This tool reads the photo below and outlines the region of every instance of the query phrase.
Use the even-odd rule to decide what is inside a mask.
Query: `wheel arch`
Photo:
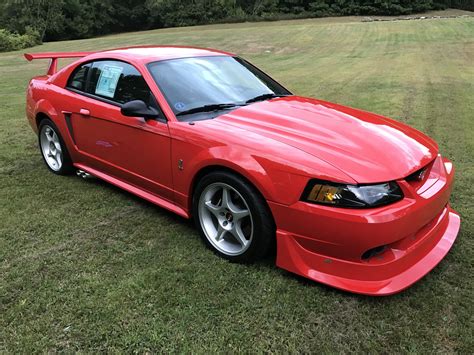
[[[45,99],[42,99],[37,102],[35,106],[34,112],[34,116],[35,122],[37,126],[36,127],[38,128],[41,121],[46,118],[49,119],[58,126],[58,113],[57,111],[49,101]]]
[[[40,111],[41,112],[37,112],[35,118],[36,127],[39,129],[39,126],[42,120],[43,121],[45,119],[50,119],[51,121],[51,117],[45,113]]]
[[[35,129],[37,134],[39,134],[39,126],[44,119],[49,119],[57,128],[64,142],[72,160],[76,162],[75,153],[76,155],[75,147],[75,143],[67,126],[66,121],[63,117],[63,113],[55,108],[49,100],[43,99],[37,102],[34,111],[34,116],[32,116],[30,122],[33,126],[36,125]]]
[[[275,223],[273,215],[269,206],[268,207],[267,198],[259,186],[260,184],[256,183],[253,179],[247,176],[236,169],[223,165],[213,164],[202,167],[195,173],[193,177],[190,185],[188,206],[190,206],[190,214],[193,215],[193,200],[195,191],[198,184],[201,179],[205,176],[211,173],[218,172],[227,172],[232,174],[242,179],[252,186],[254,189],[260,196],[264,202],[269,211],[274,223]]]

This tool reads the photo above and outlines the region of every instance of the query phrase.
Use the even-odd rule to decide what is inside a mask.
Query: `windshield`
[[[212,56],[208,57],[198,57],[174,59],[150,63],[148,67],[155,81],[175,114],[180,120],[184,120],[191,116],[204,114],[205,118],[211,118],[216,116],[216,112],[220,113],[253,102],[290,94],[286,89],[262,72],[241,59],[227,56]]]

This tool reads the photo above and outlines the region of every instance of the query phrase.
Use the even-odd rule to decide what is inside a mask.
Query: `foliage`
[[[63,29],[62,16],[61,16],[65,9],[65,4],[64,0],[5,0],[0,6],[0,28],[4,28],[10,31],[22,34],[25,33],[27,28],[32,28],[40,34],[40,40],[44,39],[46,32],[51,33],[59,32]]]
[[[41,43],[40,36],[38,32],[29,27],[28,27],[23,35],[18,34],[10,32],[4,29],[0,29],[0,52],[10,51],[17,50],[30,47]]]
[[[470,11],[474,11],[474,0],[436,0],[446,7],[452,8],[456,8]]]
[[[269,20],[288,18],[351,15],[398,15],[424,11],[440,7],[455,6],[473,10],[473,0],[270,0],[4,0],[0,5],[0,27],[14,33],[25,34],[28,27],[38,32],[41,40],[49,41],[69,39],[88,38],[96,35],[154,28],[184,26],[222,22]]]
[[[187,2],[176,0],[159,0],[157,1],[147,1],[146,6],[153,20],[154,27],[186,26],[193,25],[211,23],[217,20],[235,16],[237,9],[236,0],[198,0]]]

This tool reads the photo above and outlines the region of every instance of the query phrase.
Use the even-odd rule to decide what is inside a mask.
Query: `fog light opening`
[[[381,254],[385,251],[387,247],[386,245],[382,245],[368,250],[362,254],[362,260],[367,260],[373,257]]]

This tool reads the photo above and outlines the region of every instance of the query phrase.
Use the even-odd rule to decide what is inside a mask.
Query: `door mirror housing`
[[[144,101],[140,100],[134,100],[126,103],[122,105],[121,110],[122,115],[130,117],[142,117],[146,119],[154,119],[159,117],[159,111],[152,107],[147,105]]]

